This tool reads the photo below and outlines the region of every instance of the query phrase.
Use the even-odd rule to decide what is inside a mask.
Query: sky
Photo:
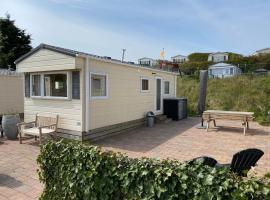
[[[264,0],[87,0],[1,0],[0,17],[4,17],[5,13],[9,13],[17,26],[23,29],[32,36],[32,46],[34,47],[42,43],[83,51],[89,53],[121,59],[122,49],[126,49],[125,61],[136,61],[142,57],[159,58],[160,52],[164,47],[166,60],[177,54],[186,55],[195,52],[204,52],[227,51],[248,55],[259,49],[270,47],[270,0]]]

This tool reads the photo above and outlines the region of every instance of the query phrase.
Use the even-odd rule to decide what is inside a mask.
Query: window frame
[[[109,86],[108,75],[107,73],[97,72],[90,72],[89,79],[89,99],[92,100],[104,99],[108,99],[109,93],[109,88],[108,90]],[[106,95],[104,96],[92,96],[92,75],[94,75],[105,76],[106,78]]]
[[[163,87],[164,85],[163,90],[163,94],[166,95],[170,95],[170,81],[168,80],[164,80],[163,83]],[[165,87],[166,89],[165,85],[165,82],[168,82],[169,86],[169,90],[168,93],[165,93]]]
[[[69,71],[60,71],[58,72],[49,72],[31,73],[30,76],[30,96],[31,98],[44,99],[69,100],[71,99],[71,72]],[[67,97],[53,96],[45,96],[45,85],[44,83],[45,79],[45,75],[49,75],[52,74],[63,74],[67,76]],[[40,82],[41,80],[40,86],[41,84],[40,93],[42,95],[38,96],[33,96],[32,93],[32,76],[34,76],[35,75],[40,75]]]
[[[30,76],[30,97],[33,98],[41,98],[42,96],[42,77],[41,73],[31,73]],[[39,96],[33,95],[33,76],[36,76],[34,75],[39,75],[40,77],[40,95]]]
[[[140,79],[140,92],[142,93],[146,93],[150,91],[150,83],[149,78],[145,76],[141,76]],[[148,82],[148,89],[147,90],[143,90],[142,86],[143,88],[143,80],[147,80]]]

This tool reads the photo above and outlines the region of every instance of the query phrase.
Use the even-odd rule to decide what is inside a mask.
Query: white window
[[[168,81],[164,81],[164,94],[169,94],[170,92],[170,82]]]
[[[91,98],[106,98],[108,95],[108,79],[107,75],[103,74],[93,73],[92,72],[90,76],[91,84],[90,82],[91,88]]]
[[[70,91],[69,90],[69,73],[67,72],[59,72],[55,73],[46,73],[32,74],[30,83],[31,87],[31,97],[36,97],[49,99],[48,98],[58,99],[56,98],[63,99],[68,99]]]
[[[45,74],[44,77],[44,96],[55,97],[67,97],[67,74],[63,74],[59,73],[60,74]]]
[[[149,91],[149,79],[145,77],[141,77],[141,92],[145,92]]]

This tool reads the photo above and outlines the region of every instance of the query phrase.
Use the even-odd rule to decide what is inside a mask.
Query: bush
[[[189,55],[188,58],[190,62],[204,62],[208,61],[208,57],[210,53],[193,53]]]
[[[61,141],[59,142],[49,142],[41,148],[41,152],[37,160],[40,168],[39,173],[40,180],[44,183],[45,188],[40,199],[48,199],[52,200],[57,199],[99,199],[103,200],[110,199],[128,199],[132,200],[145,199],[193,199],[197,200],[218,199],[259,199],[261,200],[270,198],[269,187],[263,184],[260,180],[256,179],[251,180],[246,178],[237,177],[226,169],[217,169],[195,164],[181,163],[174,160],[158,160],[146,158],[136,159],[129,158],[118,153],[108,152],[102,152],[97,146],[85,146],[81,144]]]
[[[267,120],[267,114],[270,109],[270,76],[261,76],[243,75],[237,77],[218,79],[208,79],[207,88],[206,109],[223,110],[249,111],[255,113],[256,121],[260,122]],[[178,78],[177,96],[184,96],[188,98],[189,114],[191,115],[195,115],[197,111],[198,100],[199,86],[199,81],[198,79],[183,77],[185,78]]]

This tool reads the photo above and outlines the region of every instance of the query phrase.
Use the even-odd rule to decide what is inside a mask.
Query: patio
[[[243,131],[240,127],[240,123],[225,121],[217,121],[217,125],[223,125],[217,129],[210,129],[209,133],[202,129],[197,129],[196,125],[200,123],[200,118],[189,118],[189,119],[176,122],[175,121],[165,124],[158,124],[153,128],[142,128],[103,139],[94,143],[101,146],[105,150],[110,150],[122,152],[132,157],[139,157],[144,156],[162,158],[170,158],[177,159],[181,161],[188,160],[198,156],[205,155],[212,156],[222,163],[226,163],[230,161],[234,153],[246,148],[258,148],[264,151],[265,154],[258,163],[258,167],[256,167],[256,171],[260,176],[270,171],[270,128],[261,126],[254,122],[250,124],[251,129],[247,132],[247,136],[243,136]],[[0,200],[5,199],[22,199],[33,200],[38,198],[42,191],[42,185],[38,182],[36,158],[39,152],[39,148],[34,140],[25,140],[20,146],[18,141],[11,141],[0,138]]]
[[[153,157],[162,159],[167,158],[176,159],[182,161],[189,160],[196,157],[205,155],[210,156],[218,160],[219,163],[230,163],[233,155],[238,151],[249,148],[257,148],[263,150],[265,154],[258,162],[258,167],[256,167],[256,171],[260,176],[270,171],[270,127],[264,127],[255,122],[252,122],[246,136],[243,135],[243,129],[241,126],[241,122],[225,121],[217,121],[217,126],[221,126],[214,129],[212,127],[207,133],[205,129],[197,129],[196,127],[200,122],[200,118],[189,118],[189,119],[178,121],[173,121],[167,124],[158,124],[153,128],[143,128],[107,138],[94,143],[101,146],[105,149],[108,150],[118,151],[126,154],[131,157]]]

